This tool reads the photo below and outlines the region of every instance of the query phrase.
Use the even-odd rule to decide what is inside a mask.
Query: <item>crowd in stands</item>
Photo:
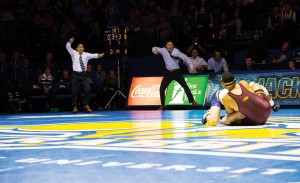
[[[164,46],[166,40],[171,38],[180,50],[193,58],[199,73],[209,69],[215,72],[230,70],[242,70],[249,71],[265,69],[269,65],[282,63],[288,68],[293,67],[297,64],[294,59],[300,52],[298,48],[300,40],[299,2],[295,0],[277,0],[273,1],[261,0],[189,0],[185,1],[173,0],[1,0],[0,5],[0,88],[1,112],[6,109],[7,97],[7,92],[18,90],[23,97],[29,100],[31,95],[41,92],[49,98],[48,102],[49,108],[57,105],[55,98],[57,93],[63,94],[70,92],[69,74],[72,70],[69,56],[65,48],[65,44],[72,36],[85,44],[85,50],[92,53],[106,52],[107,46],[104,40],[104,33],[107,28],[116,26],[127,30],[128,40],[128,58],[151,55],[151,46],[156,45]],[[89,69],[93,91],[96,97],[96,108],[103,108],[118,87],[116,70],[104,70],[99,62],[92,62]],[[118,109],[118,103],[114,100],[109,107]],[[196,62],[200,59],[202,64]]]

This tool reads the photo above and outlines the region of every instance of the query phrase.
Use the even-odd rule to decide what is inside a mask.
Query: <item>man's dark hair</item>
[[[168,42],[172,42],[174,45],[174,41],[171,39],[167,39],[165,42],[166,45]]]
[[[77,42],[76,45],[77,48],[81,43],[84,47],[84,43],[82,42]]]

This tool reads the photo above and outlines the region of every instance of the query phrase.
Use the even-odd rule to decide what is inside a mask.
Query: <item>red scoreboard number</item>
[[[110,55],[127,55],[127,36],[126,29],[120,29],[117,27],[113,27],[107,29],[104,34],[104,40],[107,44],[106,45],[107,47],[106,52]]]

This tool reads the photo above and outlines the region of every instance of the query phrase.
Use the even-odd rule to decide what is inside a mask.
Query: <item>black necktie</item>
[[[169,52],[171,58],[175,59],[176,60],[180,60],[180,58],[175,56],[174,57],[171,53],[173,52]]]
[[[79,58],[81,68],[83,73],[84,71],[85,73],[85,68],[82,58],[81,54]]]
[[[178,61],[178,64],[180,68],[182,68],[184,64],[183,65],[183,60],[179,57],[171,55],[171,52],[169,52],[171,58]]]

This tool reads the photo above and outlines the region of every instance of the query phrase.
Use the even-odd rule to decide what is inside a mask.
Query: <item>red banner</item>
[[[157,105],[161,105],[160,98],[159,90],[161,82],[163,77],[133,77],[128,98],[128,106],[132,106]]]

